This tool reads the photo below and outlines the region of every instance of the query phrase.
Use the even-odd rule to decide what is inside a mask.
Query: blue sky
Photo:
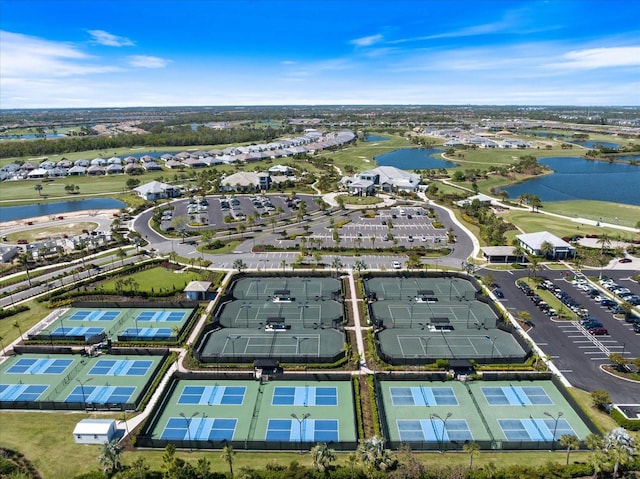
[[[640,0],[289,0],[0,0],[0,108],[51,108],[204,105],[491,104],[500,105],[640,105]]]

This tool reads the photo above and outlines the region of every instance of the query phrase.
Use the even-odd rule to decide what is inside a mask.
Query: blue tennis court
[[[127,376],[145,376],[153,363],[151,360],[114,360],[100,359],[87,374],[92,375]]]
[[[178,311],[141,311],[137,316],[135,320],[143,322],[179,322],[183,320],[186,315],[186,312]]]
[[[269,419],[266,434],[266,441],[303,442],[339,442],[339,425],[338,420],[330,419],[305,419],[301,421],[289,419]]]
[[[203,405],[242,405],[245,397],[246,387],[242,386],[221,386],[215,385],[213,386],[187,386],[186,385],[177,402],[178,404]]]
[[[162,337],[169,338],[175,335],[175,334],[171,328],[127,328],[124,332],[124,336],[128,337],[153,338],[158,337]]]
[[[514,441],[551,441],[554,437],[554,429],[555,431],[555,439],[558,440],[564,434],[576,436],[576,433],[565,419],[559,419],[556,425],[556,420],[549,418],[530,418],[528,419],[500,419],[498,422],[507,440]]]
[[[401,441],[414,442],[444,442],[474,440],[466,420],[462,419],[448,419],[445,424],[443,420],[436,418],[416,420],[398,420],[396,424]]]
[[[13,384],[0,384],[0,401],[35,401],[47,390],[48,386],[46,385]]]
[[[221,441],[225,440],[232,441],[237,423],[237,419],[219,418],[196,418],[170,417],[160,437],[166,440],[208,440]]]
[[[534,386],[525,386],[523,387],[510,385],[501,387],[482,387],[481,389],[484,396],[488,403],[493,406],[511,406],[515,405],[519,406],[530,405],[551,405],[553,402],[542,387]]]
[[[127,386],[95,386],[86,385],[82,386],[76,386],[70,394],[66,397],[65,402],[76,402],[102,404],[109,403],[128,403],[136,388]]]
[[[458,401],[452,388],[448,387],[391,387],[389,388],[393,406],[440,406],[444,405],[453,406],[458,406]]]
[[[73,321],[113,321],[119,316],[120,312],[118,311],[96,311],[78,310],[70,317],[66,320]]]
[[[71,359],[48,359],[26,358],[21,358],[5,372],[8,374],[61,374],[74,361]]]
[[[104,332],[104,328],[98,327],[74,327],[70,328],[66,327],[59,327],[52,331],[50,336],[67,337],[78,337],[82,336],[86,338],[93,336],[98,335]]]
[[[334,387],[310,387],[302,386],[288,387],[280,386],[274,388],[272,403],[273,406],[337,406],[337,389]]]

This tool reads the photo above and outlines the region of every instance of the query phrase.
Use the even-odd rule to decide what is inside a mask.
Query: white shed
[[[73,432],[75,442],[79,444],[101,444],[110,442],[116,434],[116,421],[109,419],[82,419],[76,426]]]

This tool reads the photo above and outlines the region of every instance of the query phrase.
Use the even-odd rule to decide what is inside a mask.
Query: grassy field
[[[25,303],[31,309],[5,319],[0,320],[0,337],[3,337],[2,341],[5,346],[18,338],[19,334],[18,328],[12,326],[17,322],[23,334],[29,329],[46,317],[51,311],[45,304],[32,300]],[[0,439],[2,439],[2,435],[0,432]]]
[[[25,239],[30,243],[37,241],[63,236],[65,234],[69,236],[78,235],[82,234],[83,230],[94,231],[99,225],[98,223],[82,221],[81,222],[65,223],[53,223],[46,227],[30,229],[26,229],[22,231],[11,233],[6,235],[9,242],[15,242],[19,239]]]
[[[190,281],[201,280],[201,275],[195,272],[186,272],[170,270],[162,267],[158,267],[141,271],[128,275],[127,277],[134,280],[138,285],[136,289],[140,292],[148,292],[165,290],[177,290],[181,291]],[[103,282],[104,289],[108,291],[112,291],[116,289],[115,280]],[[129,290],[130,286],[125,285],[123,290]]]
[[[625,231],[602,227],[585,225],[580,223],[548,215],[518,210],[511,210],[503,213],[504,219],[516,225],[526,233],[546,230],[560,237],[570,237],[575,235],[600,234],[606,233],[611,237],[618,237],[629,240],[637,236],[637,234]],[[516,231],[515,234],[520,234]]]
[[[92,417],[122,419],[122,415],[112,414],[97,415],[84,413],[1,412],[3,446],[18,450],[34,463],[45,479],[55,479],[72,476],[79,473],[97,470],[99,466],[97,459],[101,451],[101,445],[78,445],[74,443],[72,433],[75,426],[81,419]],[[502,467],[518,464],[543,464],[549,460],[564,463],[566,456],[562,451],[554,452],[538,452],[507,453],[481,452],[474,460],[475,467],[481,467],[491,462],[498,464]],[[311,454],[286,453],[273,451],[261,451],[242,452],[238,451],[234,457],[234,470],[239,471],[242,467],[263,468],[266,464],[274,461],[285,466],[294,460],[305,466],[312,466]],[[468,465],[468,455],[464,453],[414,453],[415,457],[425,464],[434,466],[461,465]],[[228,465],[220,459],[220,451],[195,452],[178,451],[177,456],[195,465],[199,458],[204,457],[210,460],[213,472],[228,472]],[[126,451],[123,455],[123,464],[130,464],[139,457],[144,457],[146,463],[154,470],[161,470],[163,451]],[[340,453],[335,464],[348,465],[348,453]],[[570,457],[575,461],[586,460],[587,453],[573,452]]]
[[[624,226],[635,227],[636,223],[640,220],[640,206],[596,201],[565,201],[547,203],[543,204],[544,210],[559,214],[566,214],[568,210],[574,215],[578,217],[614,224],[619,224]]]

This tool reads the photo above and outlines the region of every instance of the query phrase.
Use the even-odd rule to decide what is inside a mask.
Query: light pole
[[[471,304],[467,303],[467,329],[469,329],[470,315],[470,305]]]
[[[420,337],[420,339],[421,343],[424,339],[424,346],[425,354],[425,358],[428,358],[428,349],[427,349],[430,339],[432,339],[432,336],[428,336],[430,337]]]
[[[494,356],[495,344],[497,337],[495,337],[491,338],[490,336],[486,336],[484,337],[492,342],[491,354],[490,355],[491,360],[493,360]]]
[[[297,421],[298,421],[299,427],[299,431],[300,451],[301,455],[303,453],[303,449],[302,445],[303,441],[302,432],[303,427],[302,427],[304,420],[305,420],[312,415],[309,413],[304,413],[300,419],[294,412],[290,416],[293,418]]]
[[[563,412],[559,411],[557,415],[558,416],[554,416],[548,412],[544,412],[544,414],[554,420],[554,426],[553,435],[552,439],[551,450],[554,451],[554,444],[555,446],[557,428],[559,420],[563,415]]]
[[[407,297],[410,305],[410,328],[412,328],[413,317],[414,305],[414,301],[412,297],[410,296]]]
[[[309,278],[304,278],[302,280],[304,284],[304,293],[305,299],[308,299],[308,295],[307,290],[308,284],[310,280]]]
[[[83,408],[86,410],[87,405],[86,400],[84,385],[92,380],[94,378],[89,378],[84,381],[85,382],[82,381],[78,378],[76,378],[76,381],[80,384],[82,397],[83,401]]]
[[[194,412],[191,416],[187,418],[184,413],[180,412],[179,415],[183,418],[184,418],[187,424],[187,431],[189,444],[189,448],[191,452],[193,451],[192,444],[192,440],[190,430],[190,426],[191,420],[199,414],[199,412]]]
[[[227,340],[230,340],[232,344],[232,352],[234,359],[235,357],[235,341],[241,337],[242,336],[233,336],[229,335],[228,337],[227,335]]]
[[[255,278],[254,281],[254,283],[256,291],[256,298],[257,300],[259,296],[258,291],[258,283],[260,282],[260,278]]]
[[[305,317],[304,310],[308,308],[309,307],[307,303],[306,302],[298,306],[301,310],[301,317],[303,325],[303,329],[304,328],[306,327],[305,322]]]
[[[447,420],[452,416],[452,412],[448,412],[446,415],[445,419],[442,419],[439,415],[434,413],[430,415],[430,418],[432,422],[434,417],[442,421],[442,432],[440,436],[440,438],[436,437],[440,447],[440,452],[444,454],[444,436],[446,425]]]
[[[241,309],[244,309],[245,311],[246,327],[249,328],[249,311],[248,311],[251,307],[251,305],[246,303],[241,305]]]

